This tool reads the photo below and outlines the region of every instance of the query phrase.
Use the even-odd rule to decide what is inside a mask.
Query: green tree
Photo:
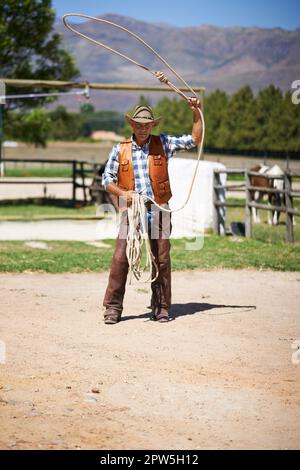
[[[219,136],[220,129],[225,120],[229,98],[225,92],[217,90],[208,95],[205,100],[205,109],[204,107],[205,115],[206,134],[205,137],[205,145],[209,147],[217,147],[220,141]]]
[[[288,91],[283,98],[282,105],[282,114],[280,123],[280,127],[281,128],[277,129],[278,135],[278,150],[284,149],[288,151],[300,152],[300,105],[293,104],[290,91]]]
[[[42,108],[36,108],[29,112],[23,114],[19,114],[15,115],[13,134],[14,138],[30,144],[35,144],[36,146],[40,146],[45,147],[46,143],[51,127],[51,121],[48,113]]]
[[[163,99],[158,102],[155,108],[155,114],[163,118],[156,129],[156,133],[167,133],[177,135],[189,133],[191,132],[192,123],[193,121],[192,114],[189,107],[186,102],[181,99],[174,98],[171,100],[165,96]]]
[[[78,72],[73,59],[61,46],[61,38],[59,34],[53,32],[55,13],[51,6],[51,0],[0,0],[0,54],[1,76],[5,78],[24,79],[57,80],[69,80],[77,76]],[[39,106],[45,100],[19,100],[12,103],[13,108]],[[39,89],[22,88],[22,93],[37,91]],[[19,89],[9,88],[10,93],[20,93]]]
[[[255,145],[257,128],[255,102],[254,96],[250,86],[244,86],[235,93],[234,93],[229,101],[223,121],[220,127],[216,144],[217,147],[231,148],[244,150],[247,149],[253,149]]]
[[[89,116],[94,115],[95,111],[95,107],[90,103],[85,103],[80,106],[80,113],[84,116]]]
[[[256,113],[257,135],[255,144],[255,148],[259,150],[275,150],[284,149],[285,145],[280,140],[280,128],[282,127],[283,111],[283,96],[281,90],[273,85],[272,84],[259,92],[256,98]]]
[[[82,124],[82,133],[85,137],[89,137],[93,131],[98,130],[102,130],[113,131],[118,133],[124,127],[125,121],[123,114],[115,111],[95,111],[94,106],[89,103],[83,104],[80,109],[80,112]]]
[[[80,114],[76,113],[68,113],[64,106],[58,106],[55,110],[49,113],[49,117],[51,121],[51,129],[49,137],[55,140],[64,140],[68,141],[75,140],[82,135],[82,118]]]
[[[79,74],[72,56],[61,47],[61,38],[59,34],[53,32],[55,17],[54,11],[51,7],[51,0],[0,0],[0,50],[1,78],[23,79],[56,80],[70,80]],[[9,100],[6,106],[4,117],[5,133],[22,136],[23,140],[33,142],[39,145],[45,145],[47,124],[46,113],[42,114],[40,109],[35,113],[27,113],[23,116],[11,113],[11,109],[30,109],[41,106],[47,101],[53,101],[53,98],[26,99]],[[22,87],[22,94],[42,91],[46,92],[54,89],[43,89],[28,87]],[[9,86],[7,91],[11,94],[20,94],[20,89]],[[28,127],[28,122],[32,122],[34,129],[32,133]],[[41,116],[40,129],[40,135],[38,130],[39,126],[37,116]],[[18,127],[13,131],[13,124]],[[24,124],[24,130],[20,129]]]

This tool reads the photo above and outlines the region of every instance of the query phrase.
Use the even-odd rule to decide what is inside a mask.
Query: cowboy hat
[[[131,124],[132,122],[141,123],[153,123],[155,128],[155,126],[157,126],[160,121],[161,118],[154,118],[154,116],[153,111],[151,107],[146,105],[138,105],[134,110],[131,117],[129,114],[126,114],[126,120]]]

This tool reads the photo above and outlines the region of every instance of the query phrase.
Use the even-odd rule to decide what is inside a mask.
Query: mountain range
[[[206,25],[190,27],[177,27],[162,23],[156,24],[114,14],[108,14],[100,17],[106,20],[118,24],[140,36],[168,61],[172,67],[182,75],[187,82],[194,86],[203,86],[209,91],[219,88],[230,93],[248,83],[255,92],[272,83],[285,91],[290,89],[292,81],[300,78],[300,29],[290,31],[279,28],[270,29],[254,27],[230,27],[225,28]],[[159,84],[150,74],[123,59],[112,54],[103,48],[98,47],[79,37],[65,28],[61,21],[56,24],[56,30],[63,35],[63,45],[75,58],[81,73],[81,79],[99,83],[151,85]],[[177,84],[177,80],[155,56],[129,35],[113,27],[94,21],[88,20],[75,26],[79,31],[117,50],[151,69],[164,71],[170,80]],[[96,106],[105,109],[125,110],[135,102],[140,93],[130,92],[105,92],[93,92],[93,100]],[[153,104],[162,94],[145,93]]]

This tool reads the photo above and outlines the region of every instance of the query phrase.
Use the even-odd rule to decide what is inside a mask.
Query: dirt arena
[[[103,325],[101,302],[107,282],[107,274],[70,274],[54,275],[33,273],[0,275],[1,315],[0,337],[2,348],[0,391],[0,449],[294,449],[300,449],[300,367],[298,354],[292,347],[293,342],[300,339],[300,273],[285,273],[242,271],[196,271],[173,274],[173,313],[175,320],[165,324],[148,321],[149,294],[143,286],[128,286],[123,321],[115,326]]]

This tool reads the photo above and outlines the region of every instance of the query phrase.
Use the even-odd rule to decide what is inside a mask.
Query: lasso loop
[[[106,45],[78,31],[69,24],[65,19],[71,16],[80,17],[104,23],[115,28],[123,31],[130,35],[140,42],[154,54],[160,61],[164,63],[169,70],[189,89],[194,96],[198,99],[197,95],[195,92],[175,70],[169,65],[165,59],[140,37],[134,33],[123,27],[107,20],[87,15],[74,13],[69,13],[64,15],[62,19],[65,26],[74,33],[94,44],[98,45],[119,56],[150,73],[160,80],[161,72],[156,72],[151,70],[147,67],[139,63],[125,55]],[[164,212],[177,212],[183,209],[189,201],[192,190],[196,177],[203,148],[205,132],[205,124],[203,114],[199,105],[198,109],[200,113],[202,124],[202,136],[200,145],[199,145],[197,162],[196,166],[187,197],[183,205],[176,209],[170,210],[159,206],[152,198],[148,197],[146,198],[149,200]],[[185,100],[189,102],[189,98],[186,95],[167,79],[163,81]]]
[[[185,81],[167,62],[163,57],[141,38],[139,36],[125,28],[117,24],[104,19],[99,18],[83,14],[71,13],[63,15],[62,19],[65,26],[70,30],[76,34],[92,43],[98,45],[141,68],[149,72],[153,75],[157,77],[157,72],[153,71],[144,65],[139,63],[125,55],[106,45],[78,31],[66,21],[66,18],[71,16],[80,17],[100,22],[106,24],[115,28],[121,30],[130,35],[140,42],[154,54],[160,61],[164,63],[169,70],[187,87],[194,96],[194,97],[198,98],[195,92]],[[188,97],[181,91],[177,87],[167,80],[165,83],[172,87],[177,93],[185,99],[188,100]]]

